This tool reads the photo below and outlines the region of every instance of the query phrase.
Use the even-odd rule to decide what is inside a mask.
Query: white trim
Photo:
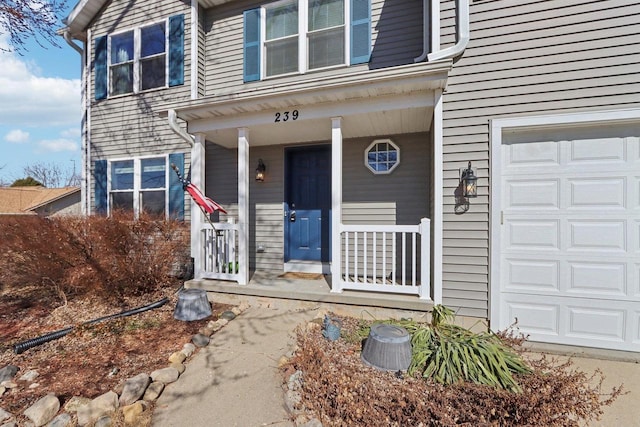
[[[432,227],[432,254],[433,264],[432,275],[433,297],[434,304],[442,304],[443,280],[443,180],[443,98],[441,89],[435,89],[434,94],[433,127],[433,142],[434,146],[433,159],[433,218],[431,219]]]
[[[342,205],[342,147],[343,143],[342,126],[342,117],[331,117],[332,128],[331,133],[331,181],[332,179],[331,188],[331,247],[332,261],[331,265],[332,281],[331,292],[342,292],[341,279],[341,265],[342,261],[340,237]]]
[[[249,163],[249,128],[242,127],[238,129],[238,228],[238,249],[239,275],[238,284],[243,285],[248,284],[249,278],[249,223],[250,219],[249,206],[249,174],[250,170]]]
[[[195,201],[190,196],[190,214],[191,222],[190,232],[191,238],[191,255],[194,259],[194,278],[198,279],[204,277],[204,268],[203,264],[204,260],[204,245],[202,229],[205,223],[202,212],[196,205]],[[200,189],[206,195],[205,180],[205,144],[206,142],[204,134],[199,133],[194,135],[194,141],[191,145],[191,159],[190,163],[191,177],[191,183]]]
[[[562,114],[501,118],[490,120],[490,168],[491,172],[490,187],[490,239],[489,243],[490,255],[489,288],[489,315],[490,325],[500,325],[500,255],[501,251],[500,238],[500,221],[502,205],[501,192],[501,159],[502,137],[505,130],[516,129],[520,130],[533,129],[547,129],[557,127],[567,128],[588,124],[609,124],[640,121],[640,109],[627,109],[623,110],[592,111]]]
[[[199,35],[199,11],[198,0],[191,0],[191,26],[190,24],[191,32],[191,57],[190,74],[191,80],[190,85],[191,95],[191,99],[198,99],[198,63],[199,65],[198,57]],[[167,68],[169,62],[167,59]],[[167,75],[168,77],[168,70]]]
[[[91,105],[92,94],[91,87],[91,67],[90,69],[92,50],[92,43],[88,41],[84,43],[85,47],[85,55],[83,58],[83,83],[85,90],[85,95],[83,99],[83,107],[86,114],[85,121],[85,126],[83,138],[85,139],[85,145],[84,150],[86,153],[85,161],[83,165],[84,170],[83,180],[86,182],[84,192],[86,194],[81,194],[81,200],[84,196],[83,214],[90,215],[92,214],[91,202],[92,198],[91,183],[92,179],[91,170]],[[92,40],[92,29],[87,29],[87,40]]]

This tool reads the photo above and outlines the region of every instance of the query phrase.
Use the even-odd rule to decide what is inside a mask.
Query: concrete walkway
[[[296,311],[251,307],[214,335],[210,344],[199,351],[189,364],[178,382],[168,385],[157,402],[152,421],[153,427],[223,427],[292,426],[283,403],[282,377],[277,368],[279,359],[293,348],[295,341],[294,330],[296,326],[307,322],[315,316],[316,310]]]
[[[265,426],[286,427],[293,426],[284,407],[282,377],[277,367],[279,359],[293,349],[295,341],[294,328],[313,319],[318,311],[316,307],[300,311],[288,309],[276,309],[263,306],[250,308],[214,335],[210,344],[199,351],[191,361],[178,382],[168,385],[157,402],[152,421],[153,427],[252,427]],[[621,397],[610,407],[605,408],[605,414],[600,422],[591,422],[589,426],[605,426],[640,427],[640,363],[582,357],[573,357],[574,368],[589,374],[600,368],[605,377],[602,391],[609,391],[611,387],[622,384],[629,393]]]

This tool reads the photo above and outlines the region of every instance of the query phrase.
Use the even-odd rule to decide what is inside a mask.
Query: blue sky
[[[80,122],[81,116],[80,93],[80,54],[74,50],[60,37],[58,42],[59,48],[42,41],[47,48],[43,48],[31,39],[23,56],[13,52],[0,52],[0,184],[9,184],[16,179],[24,177],[23,168],[28,165],[39,164],[57,164],[61,169],[71,171],[75,165],[76,172],[80,174]],[[4,48],[8,48],[7,40],[4,35],[0,35],[0,43]],[[73,0],[69,4],[65,17],[75,4]]]

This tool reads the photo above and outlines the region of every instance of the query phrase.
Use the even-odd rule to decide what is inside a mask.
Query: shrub
[[[0,242],[0,285],[16,288],[27,285],[52,286],[67,295],[95,294],[118,297],[127,294],[137,294],[151,291],[173,280],[172,276],[177,266],[187,265],[189,250],[188,231],[183,223],[145,216],[133,222],[124,215],[116,214],[109,218],[96,216],[86,217],[4,217],[0,219],[0,234],[4,237]]]

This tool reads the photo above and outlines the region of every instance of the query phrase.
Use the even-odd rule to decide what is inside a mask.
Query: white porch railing
[[[419,295],[420,299],[430,300],[439,303],[441,298],[437,288],[431,292],[430,269],[430,219],[422,218],[420,225],[341,225],[340,233],[341,245],[341,265],[339,278],[333,277],[332,281],[339,280],[338,286],[334,286],[334,291],[340,291],[345,289]]]
[[[235,281],[239,281],[239,270],[237,249],[238,247],[239,225],[232,223],[215,223],[215,231],[210,224],[203,224],[202,232],[203,234],[203,245],[201,255],[201,263],[199,271],[201,272],[202,278]]]

